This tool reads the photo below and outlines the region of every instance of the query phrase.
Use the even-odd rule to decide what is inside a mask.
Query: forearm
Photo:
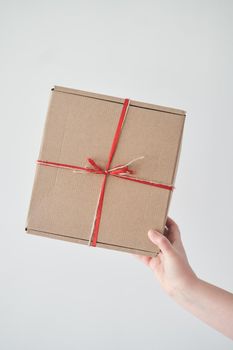
[[[198,318],[225,335],[233,339],[233,294],[229,292],[202,280],[194,277],[194,280],[186,286],[182,288],[175,290],[171,295],[173,299],[187,310],[189,311]]]

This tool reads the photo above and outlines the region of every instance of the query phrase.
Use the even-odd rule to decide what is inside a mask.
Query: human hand
[[[196,275],[189,264],[183,244],[181,240],[179,227],[169,216],[167,219],[164,235],[159,232],[152,229],[148,231],[148,236],[151,241],[159,247],[160,253],[156,257],[152,257],[137,255],[136,256],[149,267],[151,268],[163,289],[171,296],[174,296],[178,293],[182,293],[186,288],[190,288],[198,279]]]
[[[233,339],[233,295],[232,293],[207,282],[197,277],[189,264],[181,239],[179,227],[172,219],[168,217],[166,224],[164,235],[154,230],[148,230],[149,239],[160,248],[160,253],[155,257],[136,255],[142,261],[151,268],[163,289],[179,304],[198,318],[215,329],[227,336]]]

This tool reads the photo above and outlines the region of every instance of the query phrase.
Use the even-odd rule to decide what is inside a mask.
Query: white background
[[[129,254],[89,247],[25,234],[24,228],[31,192],[50,90],[54,84],[184,109],[187,113],[181,158],[170,213],[180,226],[183,240],[191,265],[199,277],[228,290],[233,291],[233,278],[232,179],[233,175],[232,158],[232,114],[233,48],[232,44],[233,26],[233,2],[229,0],[217,0],[99,1],[2,1],[0,3],[0,66],[1,126],[0,130],[1,173],[0,316],[0,348],[4,350],[97,349],[174,349],[184,350],[201,349],[224,350],[232,349],[232,342],[179,307],[161,289],[150,270]]]

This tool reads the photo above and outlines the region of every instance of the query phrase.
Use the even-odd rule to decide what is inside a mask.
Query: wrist
[[[169,294],[175,301],[182,304],[185,303],[193,303],[195,300],[195,294],[197,290],[198,290],[201,283],[201,281],[193,271],[187,279],[187,277],[175,286]]]

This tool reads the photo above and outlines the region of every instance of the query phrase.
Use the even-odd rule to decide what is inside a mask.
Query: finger
[[[174,243],[177,239],[176,235],[174,233],[170,228],[169,230],[166,226],[164,229],[164,233],[163,233],[166,238],[167,236],[167,239],[172,243],[170,244],[174,244]]]
[[[154,271],[156,271],[156,270],[161,263],[161,258],[162,258],[161,254],[156,255],[158,256],[152,258],[149,263],[149,267]]]
[[[179,229],[178,225],[177,224],[172,218],[168,216],[166,221],[166,225],[168,228]]]
[[[166,226],[164,229],[163,235],[164,233],[164,237],[165,235],[168,239],[169,232],[170,232],[168,228]]]
[[[180,231],[178,226],[174,220],[169,217],[167,217],[166,225],[169,231],[171,232],[174,239],[174,240],[179,239],[180,239]]]
[[[170,254],[173,252],[173,248],[171,243],[164,235],[157,231],[152,229],[151,228],[148,232],[148,236],[151,241],[158,246],[164,255]]]
[[[137,254],[131,254],[133,255],[141,261],[146,265],[149,265],[151,258],[152,257],[146,256],[145,256]]]

